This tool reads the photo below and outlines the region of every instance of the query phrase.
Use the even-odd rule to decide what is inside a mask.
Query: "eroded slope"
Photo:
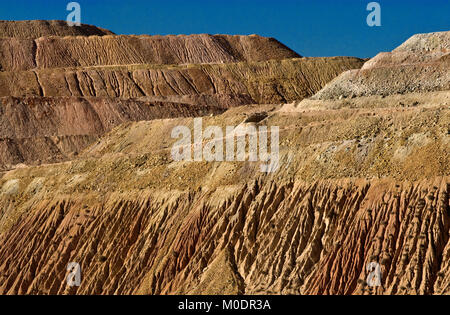
[[[183,293],[334,294],[415,294],[449,294],[450,274],[449,219],[449,109],[440,103],[449,95],[441,93],[416,97],[424,103],[410,108],[391,108],[375,103],[367,108],[318,109],[310,111],[287,111],[285,106],[234,108],[219,116],[204,118],[204,125],[239,125],[253,112],[267,111],[268,117],[257,125],[280,125],[280,168],[276,173],[264,175],[259,172],[259,162],[173,162],[169,152],[175,140],[170,137],[170,131],[177,125],[192,126],[192,119],[175,119],[125,124],[117,128],[74,160],[62,164],[19,169],[6,173],[1,180],[3,209],[0,222],[1,239],[0,293],[153,294]],[[382,266],[383,286],[375,290],[366,287],[366,265],[373,260]],[[83,272],[82,287],[69,289],[65,282],[67,262],[80,262]]]
[[[31,167],[24,165],[3,173],[0,182],[0,293],[7,294],[400,294],[450,294],[450,172],[450,93],[443,78],[448,74],[446,33],[414,38],[392,53],[374,58],[356,76],[359,81],[353,85],[339,77],[313,98],[288,104],[233,107],[219,115],[203,116],[203,126],[276,126],[280,128],[280,166],[274,173],[260,173],[260,162],[174,162],[170,156],[175,140],[170,132],[179,125],[193,129],[193,118],[155,119],[159,111],[145,111],[135,103],[138,97],[171,101],[177,114],[183,111],[179,98],[189,99],[188,105],[197,104],[199,109],[194,115],[206,115],[199,110],[218,95],[247,95],[253,100],[295,100],[315,91],[342,61],[352,64],[352,59],[324,59],[277,61],[241,64],[158,67],[140,66],[112,69],[79,67],[78,57],[72,59],[77,69],[59,69],[54,77],[44,69],[4,75],[23,83],[35,97],[5,98],[4,130],[14,129],[13,134],[30,134],[23,126],[35,124],[37,138],[51,133],[66,134],[100,133],[114,128],[68,161]],[[82,286],[69,288],[66,283],[68,262],[78,262],[82,270]],[[415,93],[399,94],[397,85],[379,84],[383,74],[398,79],[401,86],[411,87],[409,79],[421,84]],[[381,287],[369,289],[367,265],[373,261],[381,266]],[[131,122],[126,106],[146,113],[154,120]],[[86,77],[85,91],[74,95],[70,78]],[[34,110],[31,103],[40,98],[51,104],[43,106],[47,111]],[[146,42],[141,37],[127,39],[129,47],[136,47]],[[341,98],[347,88],[364,97]],[[147,87],[136,94],[128,94],[133,84]],[[203,88],[204,102],[199,105],[196,93]],[[3,82],[2,91],[21,91]],[[84,123],[68,125],[66,120],[78,118]],[[56,39],[56,46],[65,47],[65,40]],[[143,74],[148,77],[145,84],[136,79]],[[109,118],[122,123],[114,127]],[[205,83],[192,83],[202,76]],[[47,113],[59,119],[46,119]],[[327,68],[324,75],[316,68]]]
[[[0,72],[0,96],[44,96],[48,97],[63,96],[112,97],[129,98],[147,96],[217,95],[247,95],[251,97],[254,103],[274,103],[299,100],[314,94],[335,77],[346,70],[359,68],[364,64],[362,59],[347,57],[336,57],[334,58],[295,58],[278,61],[248,62],[209,65],[193,64],[181,66],[148,65],[78,68],[55,69],[13,72],[8,71]]]
[[[99,136],[124,122],[174,117],[184,117],[220,113],[231,107],[259,103],[277,103],[302,99],[315,93],[333,78],[343,71],[362,66],[362,60],[355,58],[304,58],[250,63],[238,63],[211,65],[193,65],[172,67],[144,65],[90,68],[58,69],[22,72],[0,72],[0,95],[18,96],[0,98],[0,169],[9,169],[20,163],[33,164],[62,161],[80,151]]]
[[[60,36],[41,37],[35,40],[15,38],[0,38],[0,46],[2,53],[0,57],[0,69],[7,71],[17,71],[30,70],[35,68],[42,69],[66,67],[84,67],[104,65],[161,64],[175,64],[224,63],[244,61],[262,61],[274,59],[299,58],[300,56],[273,38],[266,38],[255,35],[247,36],[214,35],[202,34],[201,35],[155,36],[112,35],[98,36]]]

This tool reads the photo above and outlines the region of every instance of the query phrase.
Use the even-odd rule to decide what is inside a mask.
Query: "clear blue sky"
[[[192,34],[196,33],[225,34],[255,34],[274,37],[304,56],[332,56],[343,55],[365,57],[370,57],[381,51],[390,51],[412,35],[416,33],[450,30],[450,0],[379,0],[382,10],[382,26],[370,28],[366,23],[366,18],[369,13],[366,9],[369,0],[193,0],[78,0],[82,8],[82,23],[97,25],[111,30],[118,34]],[[58,19],[65,20],[68,12],[65,11],[68,0],[0,0],[0,20]]]

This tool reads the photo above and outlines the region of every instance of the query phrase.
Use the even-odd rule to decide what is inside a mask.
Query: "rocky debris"
[[[439,32],[419,34],[414,35],[394,50],[396,52],[400,51],[413,52],[423,51],[430,52],[450,52],[450,32]]]
[[[337,99],[341,97],[377,95],[385,96],[396,94],[405,94],[415,92],[441,91],[450,89],[450,65],[449,61],[450,51],[450,32],[443,32],[439,33],[421,34],[414,36],[396,49],[388,53],[381,53],[366,62],[360,70],[352,70],[345,72],[328,84],[312,98],[316,99]]]
[[[267,112],[258,112],[260,113],[256,113],[248,115],[246,119],[245,118],[244,123],[258,123],[262,121],[263,120],[268,117],[268,116]]]
[[[237,126],[249,117],[261,117],[260,113],[266,113],[267,117],[258,124],[266,126],[278,126],[280,130],[280,162],[287,163],[284,159],[291,153],[294,157],[286,170],[304,180],[312,181],[327,178],[369,178],[392,177],[398,180],[416,180],[446,175],[448,171],[447,165],[450,161],[448,126],[450,122],[450,113],[448,107],[442,105],[441,99],[430,95],[423,95],[423,104],[416,107],[404,108],[344,108],[339,110],[319,108],[311,111],[288,112],[280,111],[280,106],[249,106],[233,108],[220,115],[212,117],[203,117],[203,128],[210,125],[229,126]],[[87,150],[84,158],[100,157],[111,153],[136,155],[146,153],[150,154],[154,149],[163,148],[162,140],[168,149],[160,151],[170,159],[170,148],[176,140],[170,138],[172,127],[181,125],[193,129],[193,119],[185,118],[166,121],[140,122],[114,130],[101,139],[100,143]],[[147,185],[170,185],[172,180],[179,176],[191,178],[182,183],[179,189],[198,189],[197,183],[203,183],[203,178],[196,178],[192,168],[186,174],[182,164],[173,164],[170,169],[173,175],[166,178],[148,179]],[[226,166],[223,166],[224,173],[218,171],[211,175],[218,182],[228,182],[228,178],[241,177]],[[195,163],[202,175],[206,172],[205,165]],[[251,163],[245,167],[249,173],[253,171],[258,172],[256,164],[250,169]],[[93,178],[104,172],[106,169],[93,174]],[[126,183],[123,189],[129,188],[131,183]],[[126,171],[122,176],[129,176]]]

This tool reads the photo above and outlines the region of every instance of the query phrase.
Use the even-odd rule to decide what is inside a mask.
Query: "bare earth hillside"
[[[176,119],[124,124],[117,128],[71,162],[34,168],[20,168],[5,174],[1,180],[3,212],[0,224],[3,245],[0,254],[4,293],[69,293],[64,281],[65,267],[69,261],[80,261],[83,267],[85,284],[75,292],[82,294],[165,293],[258,293],[345,294],[370,292],[357,281],[365,278],[365,265],[372,261],[382,262],[385,285],[378,293],[448,293],[449,173],[449,110],[438,102],[425,102],[420,106],[408,109],[384,108],[328,110],[317,110],[307,113],[288,113],[269,106],[232,109],[222,115],[205,119],[204,125],[240,124],[253,111],[265,110],[273,114],[263,124],[281,126],[281,167],[275,174],[261,175],[258,163],[227,162],[219,163],[198,162],[193,164],[171,161],[170,150],[174,140],[170,138],[171,127],[181,124],[192,125],[192,119]]]
[[[277,60],[300,57],[299,55],[274,39],[257,36],[204,35],[154,36],[132,36],[124,35],[116,36],[112,35],[100,36],[57,36],[41,37],[37,39],[25,39],[13,37],[6,37],[0,38],[0,46],[2,50],[0,61],[1,69],[14,71],[66,67],[80,67],[104,65],[157,64],[214,63],[222,63],[244,61],[261,61],[273,59]]]
[[[34,40],[11,38],[0,38],[1,51],[0,58],[4,71],[0,72],[0,113],[0,169],[10,169],[21,163],[36,164],[66,160],[83,149],[104,133],[123,122],[175,117],[185,117],[220,113],[231,107],[243,105],[288,102],[309,97],[321,89],[324,85],[344,71],[362,66],[364,60],[348,57],[324,58],[302,58],[276,40],[257,36],[195,35],[191,36],[87,36],[44,37]]]
[[[417,35],[392,52],[381,54],[363,64],[358,58],[299,58],[275,41],[258,37],[199,36],[162,38],[160,44],[153,44],[154,37],[121,37],[57,38],[48,55],[72,41],[88,45],[93,52],[101,51],[95,46],[114,40],[124,41],[124,50],[111,57],[123,62],[137,58],[139,65],[119,64],[110,69],[107,57],[98,65],[83,55],[89,52],[69,52],[74,65],[60,66],[61,61],[46,61],[31,69],[0,71],[0,167],[4,169],[0,178],[0,294],[393,294],[450,294],[450,95],[448,58],[449,32]],[[170,135],[176,126],[194,127],[193,117],[202,117],[203,126],[230,126],[279,127],[279,167],[272,173],[260,173],[261,162],[187,162],[172,160],[171,151],[177,140]],[[67,287],[67,263],[78,262],[83,270],[81,287]],[[372,262],[380,264],[382,278],[380,287],[369,287],[367,265]],[[227,47],[223,56],[211,47]],[[164,65],[164,60],[175,61],[188,64]],[[147,54],[161,58],[138,59]]]
[[[0,21],[0,37],[11,37],[23,39],[35,39],[46,36],[91,36],[95,35],[99,36],[108,35],[115,35],[110,31],[95,26],[83,24],[80,26],[69,27],[66,21],[60,21],[54,20],[52,21],[38,20],[32,21]]]
[[[328,84],[324,89],[314,96],[315,99],[324,99],[373,95],[383,95],[402,94],[414,92],[424,92],[450,89],[450,32],[440,32],[442,33],[423,34],[415,35],[395,50],[387,53],[381,53],[370,60],[359,70],[351,70],[343,73],[337,78]]]
[[[205,64],[173,65],[169,66],[161,65],[128,65],[60,68],[29,71],[8,71],[0,72],[0,96],[44,96],[49,97],[68,96],[133,98],[144,96],[158,96],[211,95],[246,95],[252,98],[252,103],[267,103],[288,102],[301,99],[312,95],[323,87],[328,82],[347,69],[358,68],[363,65],[363,60],[351,57],[335,57],[331,58],[297,58],[256,62],[246,62],[219,64]]]

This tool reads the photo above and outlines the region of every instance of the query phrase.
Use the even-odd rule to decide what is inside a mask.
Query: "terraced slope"
[[[266,112],[268,117],[256,125],[280,126],[280,168],[273,174],[260,174],[258,162],[173,162],[169,153],[175,140],[170,137],[172,127],[179,125],[192,126],[192,119],[186,118],[124,124],[116,128],[73,161],[55,165],[16,169],[5,174],[0,181],[2,212],[0,222],[0,292],[11,294],[40,293],[115,294],[222,293],[297,294],[433,294],[450,293],[449,239],[450,217],[449,137],[450,110],[441,103],[449,94],[441,92],[437,94],[416,96],[422,103],[416,107],[394,108],[378,103],[366,108],[319,109],[300,112],[288,111],[286,106],[257,106],[233,108],[221,115],[203,118],[204,129],[210,125],[239,125],[254,113]],[[83,269],[83,284],[78,288],[68,288],[65,282],[67,263],[77,261]],[[368,262],[377,262],[381,265],[383,287],[370,290],[365,282]]]
[[[69,159],[80,152],[99,137],[119,124],[130,121],[151,120],[157,118],[184,117],[221,113],[226,110],[213,102],[209,103],[207,99],[195,104],[141,99],[85,98],[69,97],[47,98],[43,97],[15,98],[0,98],[1,113],[0,118],[0,169],[10,169],[21,164],[34,165],[44,163],[53,163]]]
[[[44,38],[44,47],[67,52],[73,65],[47,69],[64,61],[30,58],[36,68],[20,71],[4,71],[0,75],[1,111],[0,130],[6,138],[0,145],[3,168],[14,168],[0,174],[0,294],[423,294],[450,294],[450,129],[450,89],[446,84],[448,54],[447,33],[415,36],[393,52],[373,58],[359,71],[353,71],[355,82],[347,80],[348,72],[321,88],[346,68],[353,69],[363,61],[353,58],[280,58],[287,50],[270,39],[214,36],[166,37],[157,45],[154,37],[132,37]],[[279,167],[272,174],[260,173],[261,162],[173,162],[170,153],[177,139],[170,137],[175,126],[193,127],[193,116],[203,116],[203,128],[245,125],[280,127]],[[102,64],[89,66],[94,60],[64,46],[71,41],[82,48],[87,42],[96,53],[99,47],[112,47],[121,41],[126,55],[98,53]],[[78,262],[83,270],[81,287],[67,287],[68,262]],[[180,62],[196,58],[202,61],[194,65],[113,64],[108,63],[150,60]],[[368,288],[368,263],[380,264],[381,287]],[[259,60],[262,42],[272,52],[275,60]],[[133,53],[148,43],[158,48]],[[352,98],[341,97],[349,88],[354,93]],[[10,68],[23,66],[11,59]],[[320,90],[313,98],[303,99]]]
[[[231,107],[259,103],[277,103],[302,99],[312,95],[344,70],[362,67],[362,60],[355,58],[303,58],[274,39],[257,36],[202,35],[158,36],[116,36],[110,32],[93,26],[69,27],[62,21],[0,21],[0,95],[1,99],[0,118],[0,169],[9,169],[21,164],[35,164],[68,160],[105,132],[123,122],[173,117],[182,117],[220,113]]]
[[[299,100],[312,95],[323,87],[328,82],[344,71],[360,67],[364,64],[361,59],[349,57],[335,57],[333,58],[315,58],[287,59],[279,61],[246,62],[223,64],[191,64],[183,66],[145,65],[127,65],[110,67],[102,66],[94,67],[64,68],[17,72],[0,72],[0,96],[39,96],[52,97],[63,96],[135,98],[145,96],[172,97],[208,95],[224,95],[245,96],[255,103],[274,103]]]
[[[426,95],[417,94],[402,101],[421,104],[412,107],[390,106],[397,103],[398,97],[387,97],[382,101],[365,99],[366,109],[343,105],[331,109],[324,107],[311,111],[291,112],[287,106],[236,108],[219,117],[205,118],[205,125],[237,125],[253,111],[267,110],[269,118],[261,124],[281,125],[281,168],[275,175],[259,176],[255,163],[176,163],[170,161],[169,151],[174,140],[169,138],[171,127],[178,125],[192,125],[192,119],[156,121],[122,125],[84,153],[78,161],[33,169],[21,169],[8,173],[3,179],[4,204],[10,205],[4,213],[2,228],[18,234],[5,236],[11,242],[4,258],[21,256],[23,242],[36,244],[36,268],[7,272],[5,292],[68,293],[64,284],[65,262],[82,261],[86,284],[77,293],[223,293],[375,293],[364,287],[365,267],[370,260],[382,263],[385,285],[377,293],[448,293],[449,153],[449,110],[443,103],[450,100],[447,92]],[[43,220],[54,233],[50,239],[46,228],[40,230],[42,234],[32,232],[22,241],[22,226],[39,230]],[[47,240],[58,245],[47,251],[48,245],[38,245]],[[58,218],[49,215],[58,209]],[[35,272],[43,276],[29,278]],[[45,239],[35,235],[48,235]]]
[[[231,107],[251,104],[278,103],[299,100],[312,95],[340,73],[348,69],[360,67],[363,60],[356,58],[338,57],[340,58],[307,58],[249,63],[238,63],[211,65],[195,65],[172,67],[142,65],[92,68],[52,69],[23,72],[0,72],[0,95],[5,95],[0,100],[0,148],[0,169],[8,169],[22,163],[31,164],[38,164],[44,161],[62,161],[83,149],[89,143],[112,128],[124,122],[174,117],[182,117],[220,113]],[[58,145],[60,139],[72,139],[64,146]]]
[[[133,65],[63,68],[26,71],[0,71],[0,96],[5,96],[0,103],[2,109],[0,113],[0,135],[3,149],[0,150],[0,169],[8,169],[20,163],[35,164],[44,161],[60,161],[66,159],[82,149],[103,133],[123,122],[218,113],[235,106],[258,103],[278,103],[302,99],[312,95],[344,70],[361,67],[362,59],[341,57],[339,58],[308,58],[207,65],[193,64],[181,66],[151,65]],[[61,147],[55,143],[70,136],[71,142]],[[61,120],[65,130],[51,128]],[[78,126],[90,126],[91,128],[78,130]],[[43,146],[42,154],[38,154],[40,146]],[[134,105],[121,106],[123,102]],[[81,108],[78,104],[88,104]],[[91,111],[91,104],[96,104]],[[120,112],[119,119],[115,113]],[[40,138],[33,141],[33,137]]]
[[[441,91],[450,89],[450,32],[439,32],[441,33],[421,34],[415,35],[399,47],[391,52],[387,53],[381,53],[367,62],[361,69],[347,71],[331,82],[321,91],[313,97],[317,100],[336,99],[340,97],[349,97],[373,95],[383,95],[404,94],[414,92]]]
[[[300,56],[273,38],[266,38],[254,35],[249,36],[211,35],[203,34],[202,35],[156,36],[135,36],[121,35],[91,36],[41,37],[35,40],[15,38],[0,38],[0,48],[3,53],[0,57],[0,66],[3,71],[21,71],[35,69],[44,69],[66,67],[86,67],[104,65],[111,66],[118,65],[151,64],[226,63],[244,61],[261,61],[274,59],[279,60],[289,58],[296,58]]]

